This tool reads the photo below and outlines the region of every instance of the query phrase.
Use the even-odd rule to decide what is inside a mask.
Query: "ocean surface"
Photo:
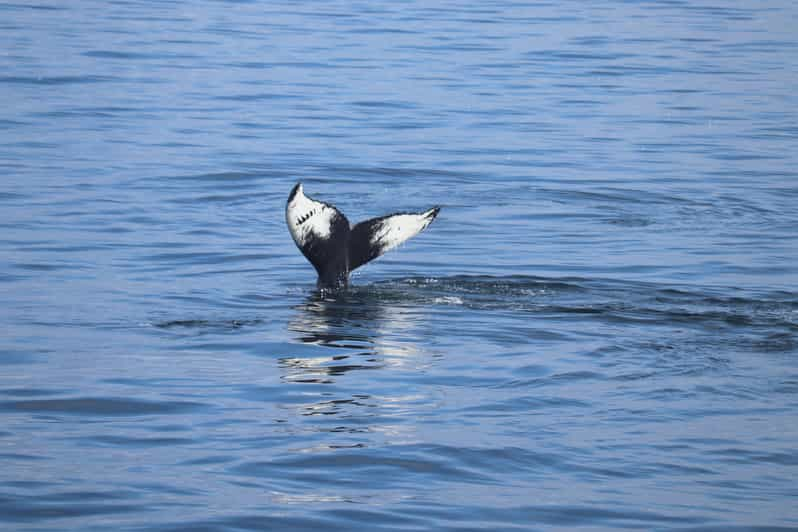
[[[798,3],[788,0],[452,2],[44,1],[0,2],[0,474],[0,529],[20,531],[479,530],[798,531]],[[393,212],[443,207],[437,220],[418,237],[356,272],[348,292],[318,293],[314,271],[296,248],[284,224],[284,205],[291,187],[301,180],[309,196],[336,204],[353,222]]]

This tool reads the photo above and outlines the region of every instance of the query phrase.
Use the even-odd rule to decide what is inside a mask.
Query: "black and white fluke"
[[[397,213],[364,221],[351,227],[346,217],[332,205],[309,198],[304,194],[302,184],[298,183],[291,191],[286,206],[286,222],[292,237],[299,249],[315,268],[318,274],[318,288],[336,288],[346,286],[351,271],[401,244],[422,231],[434,220],[441,208],[435,207],[421,213]]]

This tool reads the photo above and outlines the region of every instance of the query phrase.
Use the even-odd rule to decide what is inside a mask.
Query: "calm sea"
[[[0,529],[33,531],[450,530],[797,530],[798,517],[798,5],[791,0],[487,2],[24,1],[0,4],[0,504]],[[336,204],[352,221],[441,204],[441,214],[426,232],[356,273],[346,293],[318,294],[313,270],[296,249],[283,222],[285,199],[298,180],[310,196]]]

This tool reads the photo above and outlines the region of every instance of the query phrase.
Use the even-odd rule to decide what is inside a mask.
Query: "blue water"
[[[798,5],[788,0],[756,2],[609,1],[591,2],[177,2],[146,0],[0,3],[0,450],[0,528],[11,530],[750,530],[798,530]],[[394,211],[443,206],[439,218],[421,235],[359,271],[345,294],[318,294],[313,269],[296,249],[284,224],[284,204],[291,187],[301,179],[309,196],[335,203],[353,222]]]

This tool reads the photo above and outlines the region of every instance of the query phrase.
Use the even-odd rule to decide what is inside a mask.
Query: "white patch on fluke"
[[[400,214],[389,216],[381,220],[378,227],[374,230],[370,244],[381,248],[383,253],[393,249],[419,233],[424,229],[434,220],[436,208],[432,208],[422,213],[416,214]]]
[[[311,237],[315,238],[326,239],[330,237],[332,219],[335,214],[335,210],[326,204],[311,199],[304,195],[301,183],[297,192],[286,207],[286,222],[293,239],[301,248]]]

